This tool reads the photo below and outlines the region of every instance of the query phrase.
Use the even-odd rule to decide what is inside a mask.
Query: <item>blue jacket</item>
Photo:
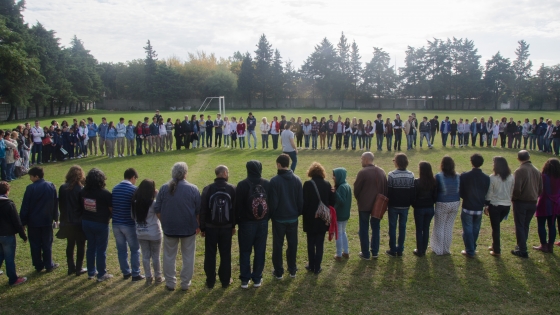
[[[125,137],[130,140],[134,139],[135,137],[135,126],[126,125],[126,132]]]
[[[108,124],[100,124],[98,127],[98,134],[100,138],[106,138],[107,128],[108,130]]]
[[[547,130],[548,125],[544,122],[542,122],[537,125],[537,135],[541,136],[545,134]]]
[[[149,126],[150,131],[150,135],[153,136],[158,136],[159,134],[159,128],[157,124],[153,123]]]
[[[462,207],[467,210],[480,211],[484,209],[486,195],[490,186],[490,177],[482,172],[479,168],[473,168],[471,171],[465,172],[460,175],[460,196],[463,200]]]
[[[58,221],[59,214],[58,211],[58,205],[57,192],[53,183],[40,179],[35,182],[27,186],[23,199],[20,214],[22,225],[33,227],[44,227],[51,226],[54,221]]]
[[[247,125],[247,129],[248,131],[252,131],[255,130],[256,124],[256,119],[253,115],[253,118],[248,117],[246,120]]]
[[[450,131],[450,122],[448,121],[446,122],[445,120],[441,122],[440,132],[443,133],[449,133]]]
[[[117,130],[115,128],[111,128],[107,130],[106,135],[106,139],[111,140],[115,140],[117,136]]]
[[[478,123],[472,122],[470,125],[470,130],[473,135],[477,134],[481,132],[480,128],[480,124]]]
[[[94,123],[87,125],[88,131],[88,137],[96,137],[97,135],[98,130],[98,126]]]

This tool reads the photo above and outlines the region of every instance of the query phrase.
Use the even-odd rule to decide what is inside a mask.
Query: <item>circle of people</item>
[[[60,124],[54,119],[49,127],[41,127],[38,119],[32,127],[28,122],[18,126],[11,131],[1,132],[0,137],[7,141],[0,141],[1,179],[9,181],[14,180],[33,165],[98,155],[98,146],[101,154],[113,159],[116,150],[117,157],[157,153],[172,149],[175,140],[175,150],[203,147],[221,147],[223,142],[224,147],[236,148],[239,139],[239,149],[245,149],[245,137],[249,148],[257,149],[257,120],[250,111],[245,123],[242,117],[222,118],[219,113],[214,121],[211,115],[186,115],[184,120],[168,118],[165,123],[158,109],[150,122],[150,117],[144,117],[144,122],[128,120],[128,125],[122,117],[117,124],[104,118],[98,126],[91,117],[82,120],[74,119],[71,126],[66,120]],[[296,165],[298,149],[333,149],[342,150],[371,150],[372,138],[376,138],[377,151],[382,151],[385,140],[387,150],[400,151],[403,134],[407,141],[407,151],[415,148],[420,134],[420,149],[425,138],[428,148],[432,148],[436,134],[441,134],[442,145],[446,147],[449,139],[451,147],[458,147],[477,146],[477,138],[480,146],[497,147],[506,148],[536,150],[558,156],[560,152],[560,120],[540,118],[515,122],[513,118],[497,120],[492,117],[469,120],[461,118],[457,121],[448,117],[440,122],[437,115],[430,119],[424,116],[420,122],[412,112],[404,121],[397,113],[394,119],[388,118],[384,120],[382,114],[378,114],[375,121],[353,118],[343,120],[340,115],[335,122],[332,114],[327,117],[291,118],[288,122],[283,114],[279,119],[275,115],[270,123],[264,116],[259,126],[261,134],[261,148],[269,149],[269,138],[272,137],[272,148],[277,149],[280,138],[283,152],[288,154]]]
[[[9,285],[19,285],[28,279],[16,275],[15,260],[16,234],[30,243],[32,263],[37,272],[50,272],[60,266],[52,259],[53,224],[60,224],[56,237],[67,241],[66,254],[68,275],[83,275],[101,282],[114,277],[107,272],[106,261],[111,219],[122,278],[150,283],[164,283],[167,290],[173,291],[177,287],[176,256],[180,247],[182,258],[179,288],[189,290],[194,271],[196,236],[204,237],[204,268],[207,288],[213,288],[218,280],[224,289],[232,284],[231,250],[233,237],[237,231],[239,248],[239,278],[243,289],[262,286],[269,224],[272,220],[272,277],[281,281],[285,272],[292,278],[297,277],[298,217],[302,216],[307,245],[307,271],[318,275],[322,271],[325,237],[336,242],[336,253],[332,256],[337,262],[349,259],[350,255],[346,226],[350,218],[352,198],[356,198],[358,209],[360,251],[356,256],[363,260],[378,259],[380,243],[380,223],[384,215],[388,216],[389,247],[384,254],[397,259],[403,256],[409,208],[413,206],[416,231],[416,248],[411,252],[420,258],[426,255],[429,246],[435,255],[450,255],[455,218],[460,213],[464,249],[460,253],[470,260],[477,256],[477,240],[484,213],[489,217],[492,230],[492,244],[489,255],[501,257],[500,225],[513,208],[517,245],[510,251],[515,257],[528,258],[527,240],[532,217],[537,216],[540,244],[532,249],[553,254],[556,234],[555,220],[560,225],[560,161],[556,158],[549,158],[540,171],[531,163],[529,151],[521,150],[517,156],[519,165],[513,174],[504,156],[493,157],[493,173],[488,177],[480,168],[485,161],[480,154],[473,154],[470,159],[472,170],[457,175],[454,161],[449,155],[442,158],[438,173],[434,177],[432,164],[423,161],[418,164],[418,178],[409,170],[407,154],[397,153],[393,160],[395,169],[387,174],[374,163],[374,153],[367,151],[361,155],[361,166],[352,188],[347,181],[347,170],[342,167],[333,169],[329,174],[319,162],[313,162],[307,171],[308,180],[303,183],[289,167],[290,157],[283,153],[276,158],[277,175],[269,180],[262,178],[262,163],[253,159],[246,163],[247,177],[235,186],[229,183],[229,168],[222,164],[215,168],[216,178],[200,192],[197,186],[187,181],[188,165],[183,162],[174,163],[171,172],[171,179],[157,190],[154,180],[143,179],[136,188],[139,175],[132,167],[125,171],[123,180],[109,192],[105,187],[106,176],[100,169],[94,168],[85,173],[79,165],[70,166],[65,182],[57,191],[54,185],[44,179],[44,170],[37,165],[27,172],[32,183],[26,188],[19,214],[14,203],[9,199],[10,183],[0,181],[0,267],[5,259]],[[283,248],[286,240],[287,271],[283,268]],[[220,264],[216,272],[216,259],[219,252]],[[144,276],[139,267],[142,259]],[[87,268],[83,268],[84,254]]]

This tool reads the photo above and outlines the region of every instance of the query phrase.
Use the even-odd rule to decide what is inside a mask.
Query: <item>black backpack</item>
[[[255,220],[261,220],[268,214],[267,195],[265,188],[260,184],[254,184],[249,181],[250,186],[249,195],[249,202],[251,206],[251,211]]]
[[[230,215],[232,207],[232,203],[230,195],[226,192],[225,188],[221,188],[221,189],[212,194],[210,198],[210,210],[211,214],[210,223],[214,225],[225,225],[232,222],[231,221]]]

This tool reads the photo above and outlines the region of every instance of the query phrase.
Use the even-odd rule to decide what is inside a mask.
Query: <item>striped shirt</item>
[[[135,222],[131,216],[131,201],[136,188],[129,180],[124,180],[114,187],[112,193],[112,200],[113,206],[112,219],[113,225],[120,225],[135,226]]]

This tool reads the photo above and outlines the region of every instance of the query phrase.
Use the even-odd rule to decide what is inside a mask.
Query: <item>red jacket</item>
[[[246,125],[245,123],[238,123],[237,126],[237,133],[239,136],[243,136],[245,135]]]

